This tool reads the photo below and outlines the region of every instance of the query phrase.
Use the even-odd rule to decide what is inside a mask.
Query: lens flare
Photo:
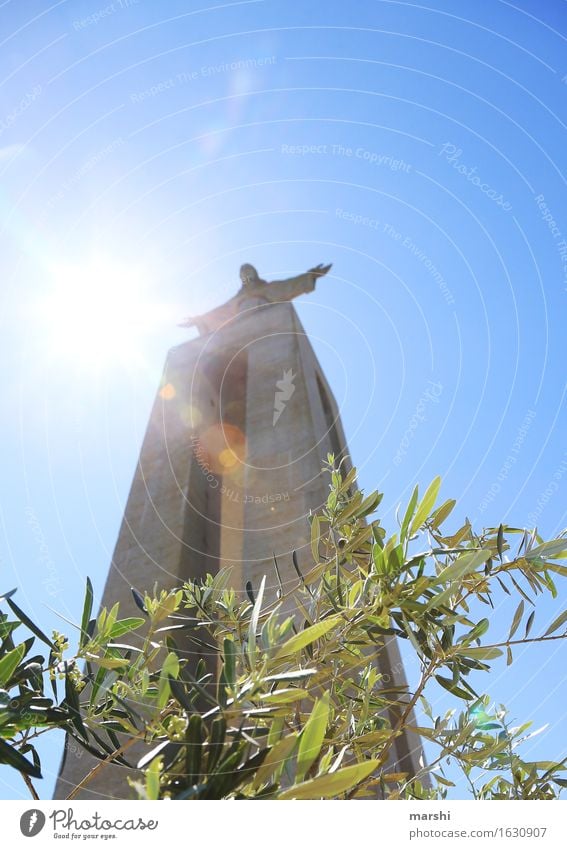
[[[205,430],[201,437],[201,442],[207,453],[212,471],[218,474],[234,473],[244,463],[246,452],[246,440],[241,430],[237,426],[224,422],[213,425]]]
[[[49,267],[43,296],[35,305],[39,320],[46,329],[48,337],[48,352],[54,355],[70,357],[81,367],[88,366],[100,367],[107,364],[138,365],[144,337],[160,317],[160,307],[148,298],[148,276],[141,269],[126,263],[100,258],[83,264],[57,264]]]
[[[176,392],[175,388],[171,383],[167,383],[160,389],[159,394],[161,398],[167,401],[172,400],[176,397]]]

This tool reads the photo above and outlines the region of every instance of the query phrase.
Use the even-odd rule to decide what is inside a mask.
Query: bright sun
[[[72,355],[80,364],[100,367],[117,360],[125,364],[134,364],[139,357],[142,337],[157,317],[156,307],[148,298],[148,276],[139,268],[102,259],[80,265],[55,265],[50,270],[51,286],[41,306],[42,320],[45,324],[50,338],[50,351],[57,354]]]

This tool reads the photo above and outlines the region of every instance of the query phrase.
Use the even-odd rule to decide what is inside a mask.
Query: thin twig
[[[31,795],[34,800],[40,801],[40,798],[29,776],[25,772],[20,772],[21,775]]]
[[[145,732],[142,732],[131,738],[118,749],[114,752],[108,755],[104,760],[100,760],[78,784],[73,789],[66,798],[67,801],[72,800],[95,776],[103,768],[108,765],[117,757],[121,755],[131,747],[136,742],[143,738]]]
[[[558,634],[560,635],[548,636],[543,635],[539,637],[525,639],[511,640],[493,644],[479,646],[480,649],[488,649],[505,647],[515,645],[521,645],[529,643],[547,642],[549,641],[561,639],[567,639],[567,634]]]

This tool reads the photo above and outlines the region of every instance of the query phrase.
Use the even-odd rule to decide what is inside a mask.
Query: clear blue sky
[[[565,304],[567,269],[565,198],[565,4],[560,0],[431,0],[426,4],[384,1],[291,3],[285,0],[219,3],[135,0],[9,0],[0,4],[0,146],[1,366],[3,373],[1,545],[1,589],[19,586],[17,601],[46,627],[66,628],[54,611],[77,621],[87,573],[101,592],[142,437],[167,349],[191,335],[175,326],[180,317],[217,305],[237,289],[239,264],[250,260],[267,279],[302,271],[319,262],[333,262],[332,274],[296,305],[336,394],[362,486],[383,488],[387,522],[416,483],[443,475],[442,495],[461,499],[454,521],[467,516],[482,526],[505,522],[538,527],[550,537],[566,525]],[[489,693],[519,719],[551,724],[534,742],[532,755],[563,756],[567,687],[562,650],[536,646],[519,653],[511,669],[494,664]],[[54,745],[45,748],[42,797],[48,797],[59,759]],[[0,766],[0,798],[25,797],[11,770]],[[490,636],[506,636],[511,606],[503,602],[494,616]],[[564,602],[542,604],[534,633],[541,633]]]

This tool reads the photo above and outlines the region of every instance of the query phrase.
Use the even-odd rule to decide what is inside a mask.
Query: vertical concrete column
[[[328,452],[343,457],[347,450],[336,402],[291,302],[259,303],[235,316],[220,330],[171,349],[151,413],[101,603],[108,608],[120,601],[121,616],[137,615],[129,587],[151,592],[155,585],[168,589],[231,565],[233,587],[242,593],[248,580],[256,589],[266,574],[270,593],[277,587],[272,556],[276,556],[284,585],[292,588],[298,580],[291,561],[294,550],[305,572],[312,566],[309,514],[320,510],[329,493],[329,480],[321,471]],[[106,767],[78,798],[130,797],[124,768]],[[80,759],[70,753],[61,770],[54,798],[64,798],[96,762],[85,753]],[[392,640],[376,659],[383,671],[399,684],[404,678],[397,644]],[[412,766],[420,752],[410,753],[405,738],[397,744],[397,759],[404,769]]]

